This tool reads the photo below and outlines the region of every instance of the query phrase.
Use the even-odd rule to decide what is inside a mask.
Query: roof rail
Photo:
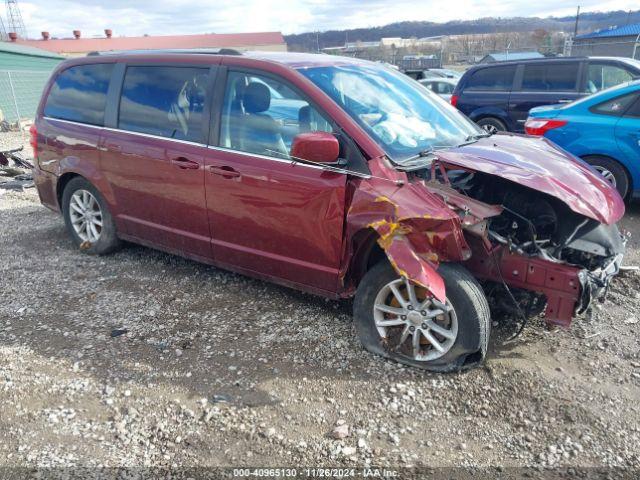
[[[242,55],[242,52],[235,49],[227,48],[214,49],[202,48],[198,48],[194,49],[157,49],[135,50],[122,50],[100,51],[93,51],[88,53],[87,56],[98,56],[132,54],[132,55],[157,54],[191,54],[214,55]]]

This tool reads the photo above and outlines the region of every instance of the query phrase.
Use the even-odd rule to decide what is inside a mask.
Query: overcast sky
[[[565,0],[326,0],[108,0],[101,1],[88,0],[20,0],[21,11],[30,36],[39,37],[41,30],[49,31],[52,36],[70,37],[73,29],[82,29],[83,36],[102,35],[105,28],[112,28],[115,35],[149,35],[204,33],[226,33],[260,31],[281,31],[285,34],[321,30],[377,26],[404,20],[426,20],[438,22],[460,19],[465,20],[490,16],[500,17],[521,16],[555,16],[574,15],[576,6]],[[583,11],[601,11],[638,9],[638,0],[575,0],[581,4]],[[6,22],[3,1],[0,8]]]

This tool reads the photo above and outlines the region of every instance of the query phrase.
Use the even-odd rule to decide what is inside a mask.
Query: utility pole
[[[576,16],[574,30],[574,39],[576,35],[577,37],[578,30],[578,26],[580,10],[580,6],[578,6]]]
[[[19,38],[27,39],[27,32],[18,4],[17,0],[5,0],[6,13],[8,22],[8,26],[11,32],[15,32]]]
[[[6,30],[2,19],[0,16],[0,41],[7,41],[8,39],[7,31]]]

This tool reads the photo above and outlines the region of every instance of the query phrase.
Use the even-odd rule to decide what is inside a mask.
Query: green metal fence
[[[50,76],[51,72],[47,71],[30,71],[0,70],[0,109],[2,113],[0,117],[4,116],[4,120],[10,123],[14,123],[19,120],[24,120],[33,119],[45,85]]]

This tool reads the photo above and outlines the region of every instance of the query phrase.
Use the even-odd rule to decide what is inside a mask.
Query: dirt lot
[[[570,467],[579,473],[590,467],[623,468],[615,473],[633,476],[640,468],[640,273],[627,273],[614,281],[606,303],[596,305],[591,316],[576,321],[570,330],[546,330],[540,320],[533,321],[518,340],[505,342],[516,328],[515,323],[494,324],[492,346],[485,367],[461,374],[437,375],[402,367],[366,353],[354,337],[349,303],[325,300],[131,244],[108,257],[90,257],[73,248],[60,217],[41,206],[33,189],[24,193],[0,193],[0,467],[88,466],[282,466],[495,467],[534,467],[534,474],[550,467]],[[640,265],[640,205],[630,206],[622,225],[632,233],[626,265]],[[344,424],[349,435],[342,439],[331,438],[335,426]]]

